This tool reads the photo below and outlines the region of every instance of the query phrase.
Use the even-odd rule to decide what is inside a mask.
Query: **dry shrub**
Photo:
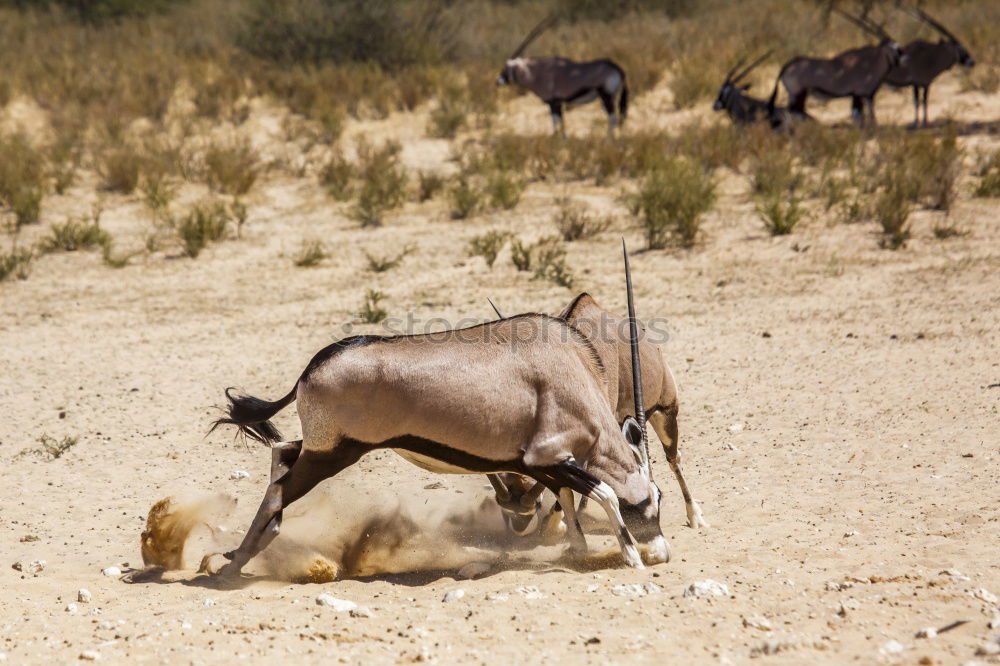
[[[505,244],[512,236],[511,232],[496,230],[491,230],[483,234],[473,237],[470,242],[468,249],[469,257],[482,256],[491,269],[495,262],[497,257]]]
[[[433,137],[450,139],[455,137],[458,131],[465,126],[469,105],[467,96],[461,88],[449,87],[440,93],[436,106],[429,116],[428,134]]]
[[[418,174],[418,201],[423,202],[432,199],[445,185],[446,181],[444,177],[435,172],[421,170]]]
[[[932,209],[946,211],[950,209],[957,196],[957,181],[961,174],[962,150],[958,145],[955,127],[951,125],[942,137],[937,137],[927,134],[919,134],[907,141],[905,149],[908,167],[914,178],[919,181],[919,190],[917,197]]]
[[[978,172],[979,180],[974,193],[976,197],[1000,197],[1000,150],[997,150],[990,156],[983,160]]]
[[[213,143],[207,147],[204,156],[205,175],[206,181],[211,187],[221,192],[235,196],[245,195],[257,180],[260,170],[260,156],[247,140],[229,143]]]
[[[642,216],[642,225],[646,232],[648,249],[662,249],[672,237],[680,246],[689,247],[694,245],[700,228],[700,217],[714,205],[716,184],[712,175],[688,159],[675,158],[644,178],[636,192],[627,193],[625,197],[631,208]]]
[[[569,242],[588,239],[593,237],[608,229],[611,224],[611,217],[598,218],[582,203],[573,201],[570,197],[562,197],[557,200],[558,209],[554,217],[554,222],[563,240]]]
[[[396,268],[402,263],[403,259],[414,251],[416,247],[408,245],[395,255],[378,256],[366,251],[364,252],[367,262],[367,266],[369,271],[377,273],[387,272]]]
[[[804,173],[794,165],[793,159],[787,150],[781,149],[762,153],[752,162],[751,183],[757,211],[771,235],[785,235],[790,233],[803,217],[804,211],[801,205],[802,194],[806,181]]]
[[[511,246],[512,254],[512,262],[519,271],[529,271],[533,273],[534,279],[545,279],[564,287],[571,288],[574,282],[574,278],[572,272],[566,263],[566,249],[562,246],[559,236],[547,236],[533,243],[527,244],[516,238],[512,240]]]
[[[102,187],[106,190],[130,195],[137,187],[144,162],[144,157],[136,147],[130,144],[125,143],[106,150],[100,157],[98,172],[102,180]]]
[[[229,212],[225,203],[217,201],[205,201],[197,204],[182,218],[176,224],[176,231],[184,252],[188,257],[197,258],[202,250],[211,242],[219,241],[224,236],[229,219]]]
[[[44,253],[59,252],[68,252],[111,245],[111,235],[100,227],[99,211],[89,219],[67,219],[63,224],[53,224],[49,235],[41,244],[40,248]]]
[[[351,181],[355,174],[355,168],[344,156],[341,151],[335,150],[320,172],[320,182],[331,196],[338,201],[347,201],[351,196]]]
[[[25,135],[20,133],[0,138],[0,207],[7,209],[14,215],[16,227],[38,222],[45,185],[45,162],[43,154],[35,148]]]
[[[358,315],[363,323],[376,324],[382,322],[388,315],[388,311],[379,304],[385,299],[385,295],[380,291],[371,289],[367,289],[365,295],[365,299]]]
[[[466,219],[477,213],[482,208],[483,192],[472,183],[471,179],[464,175],[460,175],[455,180],[448,191],[451,208],[450,214],[452,219]]]
[[[31,263],[34,258],[34,253],[29,249],[23,248],[19,248],[15,246],[8,252],[0,255],[0,282],[12,277],[22,280],[28,278]]]
[[[488,176],[485,189],[490,198],[490,202],[493,207],[508,210],[513,209],[518,203],[525,186],[524,181],[514,176],[510,171],[496,171]]]
[[[293,262],[296,267],[314,267],[329,256],[324,243],[317,239],[309,239],[302,242],[299,250],[293,258]]]
[[[398,157],[401,147],[397,142],[389,141],[377,149],[364,142],[358,145],[359,170],[361,182],[355,205],[352,210],[352,216],[365,227],[381,225],[383,215],[388,211],[401,205],[405,198],[406,177]]]

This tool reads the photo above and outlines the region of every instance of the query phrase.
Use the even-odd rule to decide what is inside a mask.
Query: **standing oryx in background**
[[[751,84],[743,84],[744,78],[774,51],[770,50],[737,74],[737,70],[745,64],[746,58],[741,59],[729,72],[721,87],[717,98],[713,105],[715,111],[726,111],[732,122],[736,125],[748,125],[759,121],[771,119],[772,125],[777,126],[784,123],[776,122],[769,116],[768,102],[745,94]],[[786,112],[785,108],[775,108],[774,115],[783,116]]]
[[[851,49],[829,59],[798,56],[782,66],[767,107],[774,112],[779,83],[784,85],[788,95],[788,107],[791,114],[800,118],[810,118],[805,109],[806,99],[810,93],[832,98],[852,97],[852,118],[857,125],[875,124],[874,97],[890,71],[904,59],[898,43],[889,36],[882,27],[866,19],[857,18],[835,8],[840,15],[881,40],[878,45]],[[866,121],[865,104],[868,112]]]
[[[599,97],[608,116],[609,133],[624,123],[627,113],[629,93],[625,74],[621,67],[610,60],[604,59],[580,63],[556,56],[533,58],[520,57],[527,46],[555,21],[551,15],[537,25],[528,35],[507,61],[497,80],[497,85],[516,84],[533,92],[549,106],[555,131],[563,131],[563,113],[565,107],[571,107],[590,102]]]
[[[627,441],[608,404],[603,365],[593,345],[572,324],[547,315],[528,314],[441,334],[348,337],[323,349],[312,358],[289,393],[275,402],[227,391],[228,415],[214,424],[236,424],[242,433],[261,442],[273,444],[271,478],[263,500],[239,548],[224,555],[230,561],[218,573],[237,576],[247,562],[269,544],[279,532],[283,509],[372,450],[391,449],[420,468],[440,473],[515,473],[529,477],[556,493],[565,509],[571,548],[585,551],[586,540],[575,519],[574,491],[602,505],[629,567],[644,567],[635,539],[647,546],[646,559],[653,564],[669,560],[669,549],[659,526],[660,491],[652,481],[644,443]],[[303,439],[285,443],[269,419],[296,400]],[[638,360],[636,335],[631,336]]]
[[[902,48],[907,60],[890,71],[885,82],[894,87],[912,86],[915,115],[914,128],[920,125],[919,115],[922,89],[923,125],[928,126],[928,94],[930,85],[938,75],[957,64],[970,68],[974,66],[974,59],[954,35],[921,9],[914,7],[910,10],[918,18],[937,30],[945,38],[936,43],[920,40],[913,41]]]

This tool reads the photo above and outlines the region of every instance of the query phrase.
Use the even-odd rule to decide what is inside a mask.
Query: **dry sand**
[[[269,451],[236,443],[226,430],[204,435],[229,384],[269,398],[284,394],[313,352],[342,335],[369,286],[381,289],[392,316],[489,318],[487,295],[508,311],[557,311],[575,292],[516,273],[505,250],[492,271],[464,251],[470,237],[494,227],[531,237],[550,233],[554,197],[568,193],[616,215],[633,248],[642,240],[617,200],[621,187],[532,183],[515,211],[449,221],[443,200],[408,204],[380,229],[362,230],[311,180],[271,174],[254,188],[244,240],[212,245],[196,261],[156,254],[113,272],[93,253],[54,254],[38,261],[29,280],[0,284],[0,553],[0,651],[10,663],[72,662],[84,655],[115,663],[213,663],[283,659],[288,663],[458,663],[770,663],[997,663],[975,651],[1000,633],[988,627],[1000,594],[1000,220],[997,200],[971,199],[968,181],[951,217],[969,235],[937,241],[930,230],[940,213],[917,212],[910,246],[898,253],[878,249],[874,224],[838,225],[815,219],[782,239],[767,237],[747,198],[745,177],[728,174],[696,250],[637,253],[633,259],[639,315],[667,318],[672,339],[663,347],[681,388],[681,448],[687,477],[712,528],[687,529],[680,495],[657,447],[654,472],[665,495],[661,521],[675,559],[640,572],[616,567],[615,558],[563,563],[556,548],[511,552],[505,564],[475,580],[456,580],[464,536],[487,534],[495,522],[482,477],[433,476],[386,452],[372,455],[289,510],[285,531],[239,589],[225,590],[196,570],[202,555],[232,544],[246,527],[266,486]],[[200,500],[182,569],[128,585],[102,568],[140,569],[140,533],[151,505],[170,495],[180,504]],[[579,285],[615,311],[625,309],[616,229],[596,239],[568,246]],[[447,169],[449,143],[425,138],[426,112],[351,124],[346,136],[401,139],[408,165]],[[960,139],[970,149],[993,146],[998,96],[961,95],[948,102],[951,81],[935,88],[930,114],[984,129]],[[140,244],[149,220],[139,197],[106,196],[104,224],[126,246]],[[668,125],[709,111],[669,112],[665,87],[635,101],[634,126]],[[86,177],[75,189],[45,201],[45,224],[89,208],[97,195]],[[541,103],[521,97],[506,104],[502,123],[544,133],[549,119]],[[282,151],[280,121],[259,103],[249,123],[261,148]],[[290,258],[303,238],[323,238],[333,255],[316,269],[295,269]],[[416,248],[399,269],[378,275],[366,271],[362,249],[387,254],[411,243]],[[43,436],[80,439],[57,461],[20,453]],[[909,93],[880,96],[881,122],[909,122]],[[357,617],[315,603],[322,592],[368,607],[372,617]],[[709,579],[728,585],[728,597],[685,598],[687,585]],[[292,583],[321,555],[318,579],[340,567],[343,579],[320,584]],[[569,129],[580,132],[603,121],[598,108],[570,112]],[[837,101],[819,112],[826,120],[845,120],[848,103]],[[915,638],[918,629],[968,622],[935,638]],[[48,562],[37,576],[14,571],[12,563]],[[293,407],[277,418],[283,431],[298,433]],[[76,603],[79,587],[93,593],[90,602]],[[465,596],[446,603],[443,595],[459,588]],[[592,535],[595,551],[614,544]]]

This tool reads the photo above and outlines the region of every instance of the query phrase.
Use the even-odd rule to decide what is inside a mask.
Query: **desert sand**
[[[930,230],[942,213],[918,210],[906,249],[882,250],[874,223],[847,225],[812,218],[787,237],[769,237],[746,196],[747,176],[722,171],[720,195],[695,249],[635,253],[632,259],[639,316],[666,318],[671,339],[662,347],[680,385],[681,454],[687,478],[711,528],[688,529],[679,491],[653,435],[654,474],[665,496],[660,519],[674,559],[643,570],[624,569],[615,555],[564,561],[559,547],[522,550],[509,543],[492,548],[493,567],[472,581],[458,578],[468,540],[494,530],[497,518],[483,477],[434,476],[387,452],[373,454],[287,511],[284,532],[233,590],[196,571],[203,555],[232,547],[253,515],[267,482],[269,451],[234,440],[231,428],[205,434],[230,385],[273,400],[286,392],[314,351],[350,332],[377,332],[379,327],[354,323],[366,288],[380,289],[391,317],[489,320],[488,295],[507,311],[556,312],[582,289],[618,313],[626,307],[618,237],[640,249],[643,236],[618,199],[623,184],[531,183],[516,209],[453,222],[442,199],[407,204],[377,229],[361,229],[312,179],[269,173],[253,188],[243,239],[210,245],[196,261],[159,251],[115,272],[95,252],[44,256],[26,280],[0,283],[0,553],[0,653],[8,663],[66,663],[95,657],[109,663],[412,663],[810,663],[964,664],[1000,661],[975,652],[1000,633],[1000,276],[1000,201],[972,198],[966,180],[950,218],[967,234],[938,241]],[[567,245],[577,282],[572,291],[515,271],[506,249],[492,269],[465,253],[469,238],[491,228],[509,229],[530,238],[551,233],[554,199],[567,194],[615,216],[617,226],[594,239]],[[344,141],[399,139],[406,165],[449,172],[453,141],[426,138],[427,110],[376,121],[351,121]],[[143,575],[139,540],[151,506],[169,496],[194,517],[180,570]],[[931,116],[955,118],[970,162],[978,149],[996,148],[997,96],[961,95],[949,74],[932,95]],[[149,215],[138,196],[103,195],[103,225],[125,244],[141,245]],[[669,127],[712,111],[671,112],[667,84],[635,101],[631,127]],[[258,99],[245,129],[263,153],[284,151],[278,110]],[[538,101],[523,97],[505,102],[498,124],[526,132],[548,133],[548,112]],[[47,198],[41,226],[88,209],[98,197],[85,177],[65,195]],[[879,97],[879,121],[904,125],[912,117],[908,91]],[[322,239],[332,256],[313,269],[294,268],[291,258],[304,238]],[[366,271],[363,250],[388,253],[414,246],[399,268],[379,275]],[[583,134],[604,121],[594,105],[567,114],[569,131]],[[55,461],[32,452],[41,436],[79,440]],[[727,586],[722,596],[684,596],[689,585],[709,579]],[[818,111],[825,121],[846,121],[849,104],[841,100]],[[354,613],[316,604],[322,593],[360,605]],[[284,433],[298,435],[294,406],[276,418]],[[964,623],[933,638],[916,638],[918,630]],[[613,551],[611,538],[591,535],[594,552]],[[45,569],[33,574],[11,566],[43,559]]]

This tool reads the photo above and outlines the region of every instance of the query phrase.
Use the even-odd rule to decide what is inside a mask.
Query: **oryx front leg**
[[[569,487],[564,487],[560,490],[559,497],[559,505],[564,508],[565,521],[567,528],[567,534],[570,544],[570,552],[573,554],[583,554],[587,552],[587,544],[576,511],[573,492]]]

